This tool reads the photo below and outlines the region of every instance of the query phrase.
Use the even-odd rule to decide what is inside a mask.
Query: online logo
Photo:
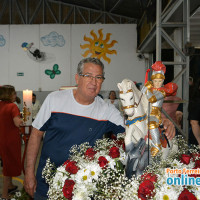
[[[185,168],[181,169],[174,169],[166,168],[165,171],[168,175],[169,176],[166,181],[168,185],[195,185],[200,186],[200,177],[195,177],[196,175],[200,175],[200,170],[199,168],[195,169],[189,169]],[[179,176],[176,176],[170,177],[170,175],[174,175],[175,174]]]

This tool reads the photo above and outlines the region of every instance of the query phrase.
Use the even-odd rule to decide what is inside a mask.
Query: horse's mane
[[[136,99],[137,99],[138,102],[139,100],[141,96],[141,94],[142,96],[140,103],[142,107],[143,106],[145,113],[147,113],[148,109],[148,101],[146,97],[146,95],[143,95],[142,94],[141,92],[136,86],[134,82],[128,79],[124,79],[121,83],[121,85],[120,83],[122,89],[125,94],[128,90],[133,89],[134,94]],[[138,103],[137,101],[136,103]]]

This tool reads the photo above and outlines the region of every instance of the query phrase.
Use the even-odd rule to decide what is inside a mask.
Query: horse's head
[[[124,111],[126,115],[128,115],[130,117],[134,115],[135,111],[135,109],[134,109],[137,105],[135,103],[135,97],[134,93],[136,89],[137,89],[135,85],[132,81],[128,79],[124,79],[122,82],[117,84],[117,85],[119,89],[120,90],[119,95],[122,105]]]

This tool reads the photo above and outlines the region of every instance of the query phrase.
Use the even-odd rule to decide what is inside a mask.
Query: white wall
[[[0,85],[5,84],[11,83],[9,81],[9,49],[9,26],[7,25],[1,25],[0,28],[0,35],[1,39],[0,44]]]
[[[16,90],[20,90],[27,89],[37,90],[39,87],[39,81],[40,77],[39,70],[40,66],[39,63],[32,60],[28,57],[26,52],[25,52],[21,46],[22,42],[29,42],[27,43],[33,42],[35,47],[39,47],[39,26],[37,25],[11,25],[10,28],[9,47],[9,57],[8,55],[9,63],[9,81],[8,83],[15,86]],[[19,72],[23,72],[25,76],[17,76],[18,71]]]
[[[58,89],[62,86],[75,85],[74,77],[78,62],[85,57],[81,55],[88,49],[81,49],[79,44],[88,44],[90,43],[84,40],[84,35],[94,41],[94,37],[90,33],[92,29],[98,38],[99,36],[98,30],[102,28],[103,38],[101,39],[105,40],[107,33],[111,33],[110,37],[107,44],[114,40],[118,41],[109,50],[116,50],[118,54],[105,54],[111,59],[110,63],[101,58],[101,60],[105,66],[105,75],[106,79],[103,84],[102,89],[107,91],[112,90],[117,90],[117,83],[122,81],[124,78],[128,78],[138,82],[144,82],[145,70],[145,65],[144,61],[138,61],[136,50],[137,40],[136,25],[132,24],[122,24],[118,25],[114,24],[78,25],[65,25],[55,24],[49,25],[0,25],[0,36],[2,35],[5,39],[6,43],[2,47],[2,43],[0,40],[0,55],[1,59],[0,72],[0,85],[5,84],[11,84],[15,86],[17,91],[21,91],[24,89],[31,89],[35,91],[53,91]],[[46,61],[37,62],[30,58],[20,45],[24,42],[34,43],[34,47],[39,49],[46,54]],[[42,44],[41,37],[47,36],[50,32],[55,32],[64,38],[64,45],[51,46]],[[53,70],[53,64],[58,64],[61,75],[56,75],[54,79],[51,79],[43,72],[47,69]],[[25,76],[17,76],[17,72],[23,72]],[[88,57],[92,55],[89,53]]]

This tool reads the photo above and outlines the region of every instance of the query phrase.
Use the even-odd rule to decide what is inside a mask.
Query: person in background
[[[19,109],[20,110],[21,99],[17,96],[16,97],[16,101],[14,102],[17,106]]]
[[[36,117],[36,116],[40,109],[41,105],[39,101],[39,100],[36,99],[36,95],[37,94],[33,93],[32,100],[32,116],[33,122],[34,120]]]
[[[193,81],[193,77],[190,76],[189,79],[189,86],[193,86],[194,82]]]
[[[112,104],[119,110],[119,101],[116,96],[116,92],[113,90],[112,89],[109,93],[108,99],[105,99],[105,102]]]
[[[176,116],[176,112],[179,105],[180,104],[176,102],[181,101],[181,98],[180,98],[176,96],[168,96],[164,98],[164,102],[162,107],[172,119],[178,126],[178,124]],[[167,117],[162,113],[162,115],[161,115],[163,119]]]
[[[189,106],[188,108],[189,114],[188,119],[191,125],[192,129],[192,131],[199,145],[200,145],[200,77],[194,85],[193,83],[193,87],[191,91],[190,92]]]
[[[19,128],[20,125],[23,125],[23,121],[20,117],[20,113],[18,108],[16,104],[14,103],[16,100],[16,92],[14,87],[10,85],[5,85],[0,87],[0,143],[0,156],[3,162],[3,187],[2,196],[1,198],[5,200],[9,199],[9,194],[17,190],[17,186],[13,185],[12,181],[12,177],[21,175],[21,168],[22,170],[21,161],[21,140]]]
[[[79,145],[87,141],[92,147],[97,139],[101,139],[105,133],[111,131],[115,133],[123,133],[125,130],[123,126],[123,119],[119,111],[111,104],[107,104],[102,98],[98,96],[104,79],[104,65],[98,58],[85,58],[79,62],[75,79],[77,84],[77,88],[50,93],[45,100],[37,116],[32,125],[33,127],[30,137],[27,149],[26,168],[25,172],[24,185],[27,192],[37,200],[46,200],[47,198],[48,185],[42,177],[42,171],[48,158],[55,163],[56,167],[64,163],[68,158],[70,149],[74,144]],[[37,174],[35,179],[35,165],[41,142],[44,132],[45,134],[39,165],[37,170]],[[175,130],[172,123],[168,121],[164,124],[169,137],[173,137],[175,134]]]
[[[176,120],[179,127],[180,128],[184,127],[183,126],[183,105],[184,104],[180,103],[176,111]],[[198,143],[193,133],[191,124],[189,119],[188,117],[189,126],[188,124],[189,130],[188,129],[189,136],[188,141],[190,146],[192,144],[194,145],[198,145]],[[194,86],[193,79],[190,75],[189,80],[189,104],[188,111],[191,106],[189,105],[193,102],[191,102],[192,94],[194,90]],[[189,116],[190,118],[190,115]]]
[[[164,98],[164,102],[162,107],[162,111],[164,110],[178,126],[180,129],[180,119],[177,117],[179,116],[177,110],[177,109],[179,105],[180,104],[176,102],[183,100],[179,97],[178,98],[175,94],[175,96],[168,96]],[[167,118],[163,112],[161,115],[162,119],[163,119]],[[178,134],[178,130],[176,127],[176,134]]]
[[[177,125],[180,126],[178,127],[182,129],[182,125],[183,111],[183,105],[181,102],[177,108],[176,113],[176,119]]]

